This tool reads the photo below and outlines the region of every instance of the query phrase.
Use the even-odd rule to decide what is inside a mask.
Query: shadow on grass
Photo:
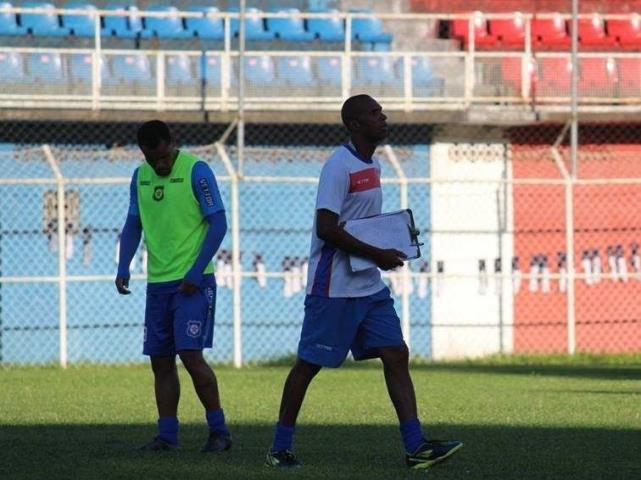
[[[205,426],[188,424],[181,427],[182,450],[178,452],[137,452],[132,448],[149,440],[154,434],[153,425],[56,425],[22,426],[0,425],[0,478],[13,480],[32,479],[155,479],[199,480],[283,478],[310,479],[369,479],[425,478],[425,472],[409,472],[403,465],[398,429],[394,426],[340,425],[299,425],[295,449],[305,466],[300,470],[285,472],[271,470],[261,464],[271,440],[273,426],[264,424],[231,425],[235,447],[229,452],[216,456],[200,454],[198,450],[205,436]],[[639,455],[641,431],[633,430],[460,425],[435,425],[430,432],[435,438],[456,438],[465,442],[465,448],[447,463],[433,468],[428,474],[431,479],[606,479],[641,478]]]

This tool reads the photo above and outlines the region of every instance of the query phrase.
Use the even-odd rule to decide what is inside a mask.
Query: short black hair
[[[144,123],[140,126],[137,132],[137,139],[139,147],[143,147],[156,148],[161,142],[170,143],[172,140],[172,134],[167,124],[159,120],[153,120]]]
[[[341,111],[341,118],[343,123],[348,130],[350,130],[349,121],[357,118],[361,112],[360,109],[362,105],[364,100],[371,99],[371,96],[366,94],[359,94],[348,98],[343,104]]]

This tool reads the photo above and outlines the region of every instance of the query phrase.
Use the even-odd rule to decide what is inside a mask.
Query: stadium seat
[[[310,41],[315,38],[315,34],[305,30],[303,18],[293,16],[288,18],[277,17],[275,18],[267,18],[267,24],[268,30],[274,34],[279,39],[287,41]],[[275,13],[285,13],[293,15],[300,14],[300,10],[296,8],[291,8],[287,9],[278,9]]]
[[[66,28],[70,29],[73,34],[78,37],[95,37],[95,13],[91,13],[90,15],[76,15],[64,14],[62,18],[63,24]],[[64,8],[69,9],[82,9],[94,11],[97,10],[95,6],[91,4],[80,2],[73,2],[65,4]]]
[[[11,3],[5,2],[0,2],[0,36],[18,35],[22,35],[27,33],[27,29],[18,25],[17,17],[15,13],[6,12],[2,12],[3,9],[7,9],[12,7]]]
[[[566,56],[561,57],[545,57],[537,59],[538,71],[536,78],[537,95],[541,96],[550,97],[566,96],[570,95],[571,81],[571,64],[570,59]]]
[[[145,30],[151,32],[151,34],[163,39],[179,39],[192,38],[194,35],[193,31],[184,29],[183,18],[177,15],[178,9],[173,6],[154,6],[147,9],[150,12],[167,13],[171,15],[167,17],[158,17],[148,16],[145,20]]]
[[[317,57],[317,77],[322,86],[336,87],[341,85],[342,81],[342,62],[340,57],[333,56],[329,57],[321,56],[323,57]]]
[[[62,58],[60,54],[49,52],[45,53],[34,53],[29,56],[29,76],[28,74],[29,79],[35,82],[39,82],[49,84],[58,84],[65,83],[67,79],[62,64]]]
[[[628,20],[608,20],[606,26],[608,35],[617,39],[620,46],[626,49],[636,49],[641,48],[641,17],[638,15],[634,15]]]
[[[612,58],[594,58],[581,58],[580,64],[578,84],[579,96],[586,97],[602,96],[607,95],[612,97],[617,80],[616,64]]]
[[[3,84],[19,83],[24,82],[25,78],[24,58],[23,54],[15,52],[0,52],[0,71],[2,71],[2,75],[0,75],[0,83]]]
[[[357,39],[362,42],[380,43],[387,44],[391,43],[393,35],[383,31],[383,26],[380,19],[372,17],[366,18],[352,18],[352,38]],[[370,11],[362,10],[354,10],[353,13],[371,13]]]
[[[553,18],[540,19],[536,18],[532,20],[531,26],[532,42],[533,47],[550,49],[569,48],[571,44],[571,39],[566,28],[566,22],[559,14]]]
[[[143,38],[147,38],[151,37],[151,32],[143,29],[142,19],[136,6],[126,6],[119,4],[112,4],[104,8],[107,10],[117,11],[122,13],[127,12],[127,16],[104,16],[104,22],[103,35],[114,35],[119,38],[134,39],[139,37]]]
[[[221,61],[220,57],[214,56],[209,56],[207,57],[201,56],[200,66],[201,64],[201,75],[204,75],[208,95],[219,96],[222,78]]]
[[[112,55],[111,65],[112,78],[107,79],[107,84],[117,84],[121,83],[128,84],[139,84],[149,86],[155,84],[154,73],[152,70],[148,56],[141,54],[132,53],[124,55]]]
[[[264,18],[256,15],[263,12],[256,8],[247,8],[245,16],[245,40],[272,40],[274,36],[273,32],[267,30],[265,26]],[[237,37],[239,34],[240,26],[240,22],[239,18],[231,18],[231,31],[232,35]],[[238,12],[238,7],[228,9],[231,12]]]
[[[617,59],[618,80],[619,92],[621,96],[626,96],[641,97],[641,59],[629,57],[622,57]]]
[[[578,28],[579,40],[581,47],[600,48],[611,48],[616,45],[616,38],[607,36],[605,28],[605,23],[602,17],[596,15],[589,19],[578,19]]]
[[[432,66],[432,62],[429,57],[420,57],[414,56],[411,61],[412,67],[412,78],[413,96],[427,96],[442,95],[444,87],[444,79],[436,76],[434,73]]]
[[[314,82],[311,66],[311,57],[304,55],[302,56],[285,56],[277,58],[277,69],[279,79],[289,85],[299,87],[313,86]]]
[[[496,38],[488,32],[488,21],[481,15],[473,14],[474,36],[475,47],[480,48],[486,48],[496,46],[497,42]],[[461,39],[464,47],[467,47],[469,43],[469,21],[466,19],[452,20],[452,35],[457,38]]]
[[[391,85],[399,81],[396,72],[396,63],[394,59],[388,56],[368,56],[355,59],[354,67],[353,84],[360,86],[385,85]]]
[[[166,55],[165,81],[168,86],[195,86],[198,81],[193,71],[192,65],[194,60],[199,57],[194,57],[179,53],[177,54]]]
[[[313,10],[312,13],[321,13],[336,14],[329,18],[312,18],[308,19],[308,30],[316,35],[321,41],[328,42],[345,42],[345,33],[344,20],[338,14],[338,10],[334,9],[321,9],[319,10]]]
[[[92,80],[92,54],[71,54],[69,57],[70,76],[73,83],[78,83],[91,84]]]
[[[21,13],[21,20],[22,26],[28,29],[31,34],[35,36],[65,36],[70,34],[69,29],[61,26],[58,15],[50,10],[56,9],[53,4],[41,2],[25,2],[21,7],[28,8],[40,8],[50,11],[46,13]]]
[[[525,22],[523,16],[518,14],[511,19],[493,19],[489,21],[489,30],[491,35],[498,39],[502,46],[509,47],[520,48],[524,46],[525,40]]]
[[[203,18],[197,18],[187,17],[185,20],[187,30],[193,32],[198,38],[208,40],[224,40],[224,22],[222,18],[210,18],[203,16]],[[205,15],[208,13],[219,13],[219,8],[201,5],[196,5],[187,7],[187,11],[194,12],[201,12]]]
[[[259,86],[270,86],[275,82],[276,78],[274,65],[271,57],[264,55],[260,56],[247,56],[245,59],[245,64],[244,71],[245,79],[248,85]]]

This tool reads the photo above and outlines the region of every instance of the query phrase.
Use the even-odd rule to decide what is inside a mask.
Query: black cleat
[[[457,451],[463,447],[463,443],[459,441],[455,441],[425,440],[417,449],[414,453],[406,454],[406,463],[409,468],[416,469],[426,469],[435,464],[445,460]]]
[[[226,451],[230,449],[232,445],[231,437],[212,432],[210,432],[209,436],[206,442],[202,448],[200,452],[205,453],[209,452],[218,453]]]
[[[288,450],[284,450],[276,452],[269,450],[266,456],[266,460],[265,465],[270,467],[283,468],[297,468],[301,466],[292,452]]]
[[[156,436],[152,441],[138,448],[139,451],[175,451],[179,450],[178,445],[167,442],[158,436]]]

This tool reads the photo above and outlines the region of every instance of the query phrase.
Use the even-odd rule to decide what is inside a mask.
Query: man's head
[[[159,176],[166,176],[170,174],[175,158],[175,144],[171,133],[168,127],[164,122],[157,120],[153,120],[144,123],[138,128],[137,137],[138,144],[146,159],[149,164]]]
[[[387,117],[383,114],[381,105],[370,96],[365,94],[349,97],[344,103],[341,112],[341,117],[344,124],[352,136],[357,135],[362,137],[371,143],[378,144],[387,137],[389,133],[387,123]]]

